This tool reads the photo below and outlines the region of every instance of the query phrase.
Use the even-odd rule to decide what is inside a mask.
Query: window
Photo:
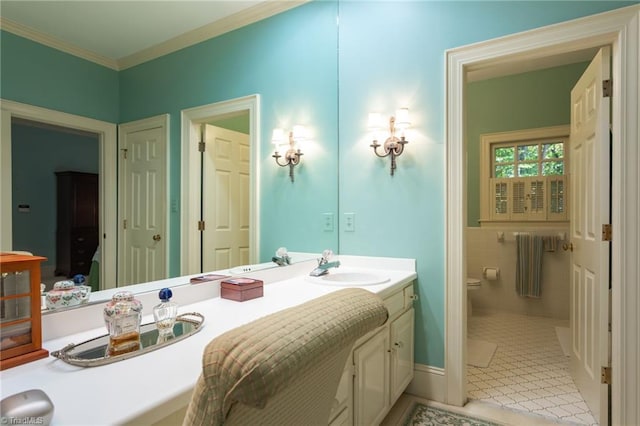
[[[569,131],[568,126],[555,127],[482,135],[481,140],[481,162],[480,166],[481,188],[481,222],[498,221],[567,221],[567,184]]]

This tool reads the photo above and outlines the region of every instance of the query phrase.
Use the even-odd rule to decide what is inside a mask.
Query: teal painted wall
[[[557,2],[415,1],[340,1],[339,62],[339,127],[340,145],[339,212],[355,212],[355,232],[340,232],[340,253],[417,258],[417,285],[415,362],[444,368],[445,292],[445,157],[444,135],[445,115],[445,50],[452,48],[612,9],[632,3],[577,1]],[[367,130],[367,112],[376,110],[390,115],[399,107],[410,107],[413,126],[405,153],[398,160],[396,176],[389,176],[389,159],[379,159],[373,155]]]
[[[42,45],[4,31],[0,31],[0,98],[5,99],[114,123],[118,123],[118,91],[119,77],[118,72],[54,49]]]
[[[520,130],[569,124],[570,120],[570,91],[589,64],[586,62],[476,82],[467,84],[467,102],[466,106],[467,122],[467,152],[468,226],[478,227],[480,204],[479,194],[480,156],[480,138],[482,134],[489,133]]]
[[[336,22],[337,6],[335,2],[312,2],[257,23],[121,72],[120,87],[120,120],[124,122],[168,112],[171,117],[170,171],[171,179],[170,198],[180,204],[180,110],[254,94],[261,96],[261,167],[260,245],[261,261],[269,261],[278,247],[284,246],[293,251],[319,252],[328,247],[338,250],[337,230],[325,233],[322,228],[322,213],[327,212],[337,213],[337,99],[337,31]],[[295,123],[309,126],[313,138],[304,149],[302,164],[295,169],[295,183],[290,182],[287,168],[277,167],[272,157],[273,147],[269,138],[274,127],[291,129]],[[180,212],[173,212],[170,218],[170,272],[173,276],[179,272]]]
[[[444,367],[445,258],[444,57],[447,49],[629,5],[638,2],[591,1],[541,2],[355,1],[315,1],[260,22],[119,73],[112,72],[11,36],[12,42],[5,45],[6,33],[2,38],[2,97],[80,114],[84,100],[98,103],[90,106],[94,118],[123,122],[164,113],[171,113],[170,192],[171,201],[180,201],[180,110],[256,93],[261,95],[261,254],[266,260],[275,248],[285,244],[290,250],[318,251],[337,246],[340,253],[417,258],[418,276],[416,314],[416,363]],[[390,177],[388,159],[379,159],[372,154],[366,129],[367,112],[375,110],[389,114],[402,105],[410,108],[413,122],[406,153],[398,159],[397,175]],[[271,157],[270,131],[275,127],[289,128],[297,123],[310,125],[314,140],[296,172],[296,183],[290,184],[286,170],[275,166]],[[323,212],[334,212],[342,225],[344,212],[356,213],[355,232],[338,232],[323,233],[321,217]],[[105,99],[73,93],[50,96],[28,86],[44,87],[59,80],[66,86],[105,94]],[[171,214],[171,274],[178,273],[180,213]],[[80,74],[76,84],[72,77],[86,69],[97,74],[86,89]],[[20,69],[35,64],[41,68],[20,75]],[[56,58],[66,64],[79,63],[61,68],[49,62]],[[68,69],[70,76],[66,82],[60,69]],[[48,66],[55,71],[52,77],[42,68]],[[336,28],[336,12],[339,16],[339,33]]]
[[[44,265],[55,265],[56,258],[56,171],[75,171],[91,173],[99,173],[99,149],[97,137],[86,136],[19,124],[12,124],[12,170],[13,248],[17,250],[28,250],[48,258]],[[30,212],[26,213],[18,211],[18,204],[30,204]]]

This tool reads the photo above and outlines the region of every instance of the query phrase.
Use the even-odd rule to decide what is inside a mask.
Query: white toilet
[[[467,316],[468,318],[472,316],[472,305],[470,295],[470,293],[468,292],[480,289],[481,285],[481,281],[480,279],[472,278],[467,277],[466,281],[467,283]]]

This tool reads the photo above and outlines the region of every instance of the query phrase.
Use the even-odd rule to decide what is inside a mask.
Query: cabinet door
[[[391,384],[390,388],[391,395],[390,404],[393,405],[412,379],[414,371],[414,309],[411,308],[391,323],[390,329],[391,355],[391,372],[390,370]]]
[[[379,424],[384,418],[389,408],[389,340],[388,327],[385,326],[366,342],[354,350],[355,377],[354,392],[354,425],[370,425]]]

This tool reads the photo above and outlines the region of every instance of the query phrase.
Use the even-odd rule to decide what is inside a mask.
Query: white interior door
[[[601,384],[601,366],[609,366],[609,242],[602,241],[602,225],[609,223],[610,162],[609,141],[609,98],[603,96],[603,81],[609,79],[610,67],[610,48],[603,48],[598,53],[571,92],[571,110],[570,163],[572,182],[571,231],[571,242],[573,249],[571,256],[571,326],[572,334],[571,371],[577,386],[599,424],[607,424],[608,406],[607,385]]]
[[[162,116],[158,119],[150,119],[122,125],[120,131],[120,165],[121,190],[120,203],[121,221],[120,225],[119,276],[118,286],[134,284],[166,278],[167,271],[166,256],[167,251],[166,188],[167,174],[166,125],[166,117]]]
[[[202,243],[202,257],[203,271],[215,271],[249,263],[250,168],[249,135],[209,125],[203,124],[205,147],[203,163],[202,201],[204,227]]]

